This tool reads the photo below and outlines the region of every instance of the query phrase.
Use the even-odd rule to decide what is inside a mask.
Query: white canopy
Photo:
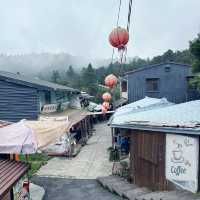
[[[15,123],[2,128],[0,128],[0,153],[13,154],[21,154],[19,153],[27,154],[31,154],[36,152],[37,148],[37,142],[33,130],[26,126],[25,126],[24,122],[20,121],[22,122]]]
[[[12,124],[2,128],[0,128],[0,153],[17,154],[31,154],[35,153],[38,149],[42,150],[43,149],[50,144],[54,142],[63,135],[69,131],[70,125],[69,121],[65,120],[61,120],[49,119],[50,120],[36,121],[28,121],[24,120],[17,123]]]

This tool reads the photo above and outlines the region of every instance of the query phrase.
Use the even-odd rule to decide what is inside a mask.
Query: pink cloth
[[[32,129],[26,126],[25,126],[23,121],[20,121],[20,122],[12,124],[2,128],[0,128],[0,153],[13,154],[31,154],[36,153],[37,149],[37,142],[35,136],[35,135]]]

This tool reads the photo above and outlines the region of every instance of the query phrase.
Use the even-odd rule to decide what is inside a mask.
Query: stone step
[[[144,195],[152,192],[148,189],[143,187],[139,187],[132,190],[129,190],[123,193],[123,197],[124,197],[130,200],[134,200],[138,199],[138,197],[142,196],[140,195]]]
[[[124,179],[116,176],[108,176],[106,177],[101,177],[97,178],[97,181],[104,187],[106,187],[109,188],[107,187],[113,183],[124,182]]]
[[[131,200],[200,200],[200,196],[192,194],[192,193],[182,190],[172,191],[153,192],[148,189],[144,187],[138,187],[137,185],[128,183],[126,180],[120,177],[116,176],[108,176],[106,177],[101,177],[97,179],[100,184],[105,188],[106,188],[111,192],[113,192],[124,198]]]
[[[132,190],[136,189],[137,188],[139,187],[133,184],[130,184],[126,182],[125,183],[123,182],[124,183],[118,182],[120,183],[113,184],[113,186],[112,190],[120,196],[123,197],[126,192]]]
[[[140,200],[145,200],[143,199],[148,200],[196,200],[199,198],[191,193],[184,191],[164,191],[162,192],[154,192],[143,195],[140,196],[135,199]]]
[[[138,186],[137,185],[128,183],[126,180],[117,176],[110,176],[106,177],[102,177],[97,179],[101,184],[102,186],[106,188],[111,192],[113,192],[117,194],[122,197],[128,198],[129,199],[133,197],[136,197],[140,195],[145,194],[148,192],[150,192],[148,189],[144,188],[138,188]]]

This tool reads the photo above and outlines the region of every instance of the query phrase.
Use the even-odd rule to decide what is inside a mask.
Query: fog
[[[58,0],[54,1],[44,0],[2,0],[0,10],[0,23],[1,27],[0,40],[0,52],[9,54],[50,52],[55,53],[66,52],[75,56],[82,56],[88,58],[110,58],[112,50],[108,42],[108,35],[116,23],[118,4],[120,0],[72,0]],[[156,0],[152,1],[146,0],[135,0],[133,3],[133,13],[131,21],[130,43],[128,49],[128,55],[132,57],[136,56],[145,57],[151,57],[165,51],[170,48],[174,50],[179,49],[183,49],[188,47],[188,41],[195,37],[200,30],[200,11],[199,13],[200,4],[200,0],[170,0],[164,1]],[[126,26],[128,6],[128,0],[123,0],[120,18],[120,26]]]

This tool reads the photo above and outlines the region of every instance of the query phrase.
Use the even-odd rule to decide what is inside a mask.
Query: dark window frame
[[[46,93],[45,91],[45,102],[46,104],[50,104],[51,102],[51,92],[47,91]]]
[[[121,91],[123,92],[127,92],[128,91],[128,87],[127,83],[128,85],[127,81],[122,81],[121,84]]]
[[[146,86],[146,92],[159,92],[160,90],[160,79],[158,78],[146,78],[145,82]]]
[[[171,71],[171,67],[169,66],[165,66],[165,72],[170,72]]]

